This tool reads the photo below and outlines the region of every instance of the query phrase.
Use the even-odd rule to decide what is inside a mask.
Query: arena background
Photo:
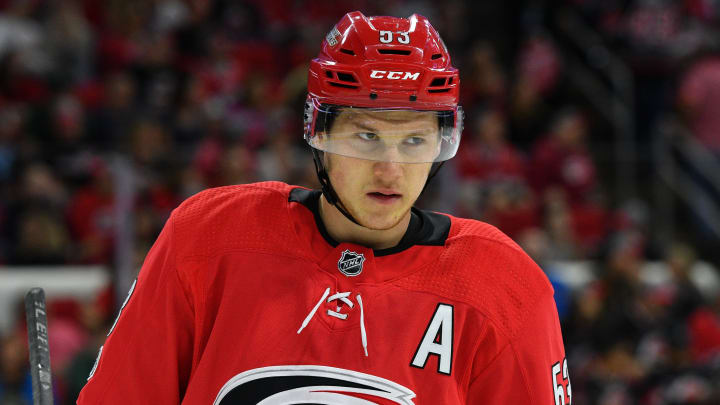
[[[52,362],[57,404],[73,404],[130,284],[171,210],[189,196],[207,187],[266,180],[279,180],[312,187],[316,184],[309,149],[303,142],[301,125],[308,61],[318,53],[321,39],[344,13],[358,9],[369,15],[408,16],[415,12],[428,16],[443,38],[461,75],[461,102],[468,115],[459,155],[445,166],[420,203],[424,207],[494,223],[524,247],[552,279],[562,323],[575,404],[720,404],[720,97],[720,0],[411,1],[187,0],[0,0],[0,404],[29,404],[29,377],[21,297],[32,285],[45,287],[49,300]]]

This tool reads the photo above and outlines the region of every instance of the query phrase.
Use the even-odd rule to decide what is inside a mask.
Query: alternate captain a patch
[[[338,262],[338,267],[339,271],[347,276],[356,276],[361,273],[363,268],[363,264],[365,260],[364,254],[354,252],[347,249],[342,252],[341,257]]]

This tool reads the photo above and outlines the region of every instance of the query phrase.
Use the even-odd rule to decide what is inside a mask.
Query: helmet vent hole
[[[342,48],[341,47],[340,52],[342,52],[349,55],[355,56],[355,52],[353,50],[344,48]]]
[[[443,89],[436,89],[428,90],[427,89],[428,93],[442,93],[449,92],[450,90],[449,88],[445,88]]]
[[[378,53],[382,54],[399,55],[409,56],[412,52],[409,50],[395,49],[378,49]]]
[[[438,78],[434,78],[430,84],[430,87],[437,87],[444,86],[446,82],[446,78],[442,77],[436,77]]]
[[[357,81],[353,75],[348,73],[338,72],[337,73],[338,80],[342,81],[349,82],[357,83]]]
[[[453,79],[452,77],[448,79],[448,83],[446,84],[451,85],[453,82],[454,77]]]
[[[326,77],[331,78],[332,80],[333,76],[333,72],[331,71],[325,71]]]
[[[442,56],[442,54],[436,53],[438,54],[433,54],[431,57],[432,60],[440,59]]]

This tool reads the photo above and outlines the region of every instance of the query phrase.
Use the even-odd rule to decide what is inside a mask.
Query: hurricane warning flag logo
[[[355,405],[415,405],[412,399],[416,397],[414,392],[407,388],[394,382],[375,376],[344,369],[324,366],[302,365],[286,365],[260,368],[246,371],[235,376],[222,387],[212,405],[233,405],[237,404],[274,405],[301,404],[334,405],[340,404]]]
[[[363,265],[365,258],[363,254],[359,254],[355,252],[350,251],[347,249],[342,252],[342,255],[338,262],[338,268],[340,272],[348,276],[355,276],[359,275],[362,271]]]

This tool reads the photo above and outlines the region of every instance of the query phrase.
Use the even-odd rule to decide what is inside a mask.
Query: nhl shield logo
[[[356,276],[360,274],[362,270],[365,259],[364,255],[353,252],[347,249],[342,252],[342,255],[338,262],[338,268],[340,272],[348,276]]]

